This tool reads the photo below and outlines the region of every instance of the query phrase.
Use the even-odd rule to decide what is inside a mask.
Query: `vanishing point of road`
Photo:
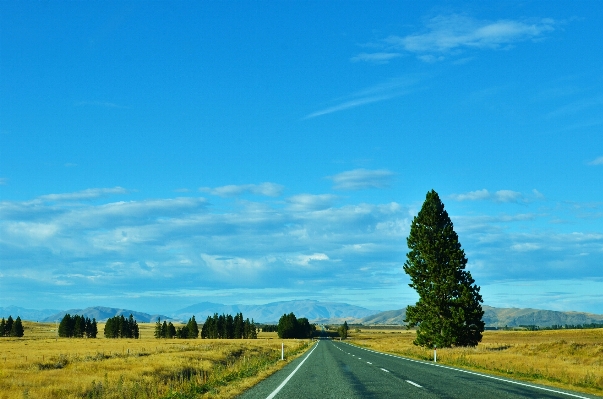
[[[336,398],[362,399],[371,398],[459,398],[468,399],[509,398],[535,398],[550,399],[595,398],[595,396],[548,387],[440,365],[436,363],[413,360],[406,358],[377,352],[342,342],[326,340],[318,340],[307,353],[296,359],[279,371],[239,396],[240,399],[261,399],[284,398],[288,399],[307,398],[327,399]]]

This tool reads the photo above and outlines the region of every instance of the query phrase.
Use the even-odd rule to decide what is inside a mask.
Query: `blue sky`
[[[469,260],[468,267],[482,291],[485,305],[603,312],[603,34],[603,6],[599,1],[563,2],[180,2],[0,2],[0,306],[61,309],[100,305],[154,312],[181,308],[202,301],[255,304],[300,298],[344,302],[381,310],[398,309],[417,300],[402,269],[410,224],[429,190],[435,189],[443,200]]]

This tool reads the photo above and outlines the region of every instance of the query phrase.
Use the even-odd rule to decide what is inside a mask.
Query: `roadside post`
[[[284,360],[284,342],[282,342],[281,347],[281,360]]]
[[[434,345],[434,363],[437,362],[437,345]]]

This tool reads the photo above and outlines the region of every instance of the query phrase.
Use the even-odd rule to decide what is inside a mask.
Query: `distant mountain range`
[[[203,302],[164,315],[144,313],[132,310],[106,307],[91,307],[84,309],[73,309],[62,311],[52,309],[36,310],[22,308],[13,306],[0,308],[0,317],[19,316],[24,320],[49,322],[60,321],[66,313],[80,315],[102,321],[115,316],[123,315],[127,318],[131,313],[138,322],[153,322],[158,319],[172,321],[186,321],[194,314],[199,323],[203,323],[207,317],[215,313],[235,315],[240,312],[246,318],[252,319],[257,323],[276,324],[281,316],[292,312],[298,317],[307,317],[312,323],[339,324],[345,320],[349,323],[369,325],[404,325],[405,309],[393,310],[381,312],[343,303],[325,302],[310,300],[298,300],[296,301],[275,302],[262,305],[226,305],[217,303]],[[497,308],[484,305],[486,327],[497,327],[527,325],[549,326],[553,325],[603,323],[603,315],[580,312],[566,312],[523,308]]]
[[[51,309],[37,310],[27,309],[13,306],[0,308],[0,317],[7,318],[10,314],[15,319],[18,315],[24,320],[44,322],[51,322],[60,321],[66,314],[75,315],[79,315],[87,317],[91,319],[94,318],[98,321],[105,321],[109,318],[116,316],[123,315],[128,318],[131,313],[138,322],[151,322],[156,321],[159,316],[163,319],[171,320],[171,318],[161,315],[152,315],[145,313],[132,310],[106,307],[91,307],[83,309],[71,309],[63,311]]]
[[[484,305],[483,309],[485,313],[483,319],[487,327],[516,327],[522,325],[535,325],[543,327],[549,327],[553,325],[575,325],[580,324],[603,323],[603,315],[594,314],[582,312],[568,312],[544,310],[525,308],[497,308]],[[400,309],[378,313],[362,319],[358,322],[365,325],[403,325],[406,314],[406,309]]]
[[[200,303],[178,310],[171,316],[181,320],[188,320],[193,314],[199,322],[203,322],[207,317],[215,313],[222,314],[235,314],[241,312],[245,318],[253,319],[255,322],[264,323],[272,323],[276,324],[282,315],[293,312],[298,317],[304,317],[314,322],[325,323],[343,322],[345,320],[355,320],[372,315],[380,311],[375,310],[371,310],[357,306],[342,303],[328,302],[321,302],[313,300],[297,300],[293,301],[274,302],[263,305],[226,305],[207,302]]]

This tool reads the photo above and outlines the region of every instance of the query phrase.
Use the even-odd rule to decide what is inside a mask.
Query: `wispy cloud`
[[[353,62],[357,62],[361,61],[374,63],[381,64],[389,62],[391,60],[402,56],[402,54],[397,52],[388,52],[366,53],[362,52],[355,56],[350,59]]]
[[[8,178],[0,178],[0,185],[6,185],[8,182]]]
[[[318,195],[306,194],[300,194],[298,195],[292,196],[286,199],[286,202],[290,205],[289,208],[293,210],[302,211],[309,211],[326,209],[331,207],[338,198],[337,196],[330,194],[322,194]]]
[[[267,182],[259,184],[229,185],[213,188],[203,187],[198,190],[204,192],[223,197],[233,197],[248,193],[258,195],[274,197],[280,196],[284,187],[278,184]]]
[[[309,119],[369,104],[387,100],[409,93],[412,87],[416,85],[420,80],[420,76],[409,76],[389,80],[364,89],[344,98],[336,100],[336,104],[306,115],[303,119]]]
[[[594,166],[599,165],[603,165],[603,156],[601,156],[587,163],[590,165]]]
[[[489,200],[497,202],[506,203],[515,202],[515,203],[523,201],[524,197],[522,193],[510,190],[501,190],[491,193],[487,189],[483,189],[461,194],[453,194],[448,197],[456,201],[470,201]],[[541,197],[540,193],[536,194],[535,192],[535,196]]]
[[[39,200],[56,202],[63,201],[67,201],[88,200],[115,194],[125,194],[129,191],[121,187],[115,187],[113,188],[96,188],[88,189],[77,192],[69,193],[53,194],[49,194],[38,197]]]
[[[400,56],[403,52],[416,54],[419,59],[426,62],[433,62],[445,59],[443,55],[457,54],[468,49],[507,49],[519,42],[530,40],[537,40],[543,38],[545,34],[555,30],[556,21],[548,18],[492,21],[475,19],[465,15],[454,14],[450,15],[440,15],[426,21],[422,30],[405,36],[391,35],[381,42],[373,44],[382,50],[374,53],[361,53],[351,59],[355,61],[366,61],[373,62],[382,58],[384,63],[394,58],[393,54]]]
[[[344,172],[326,178],[332,180],[334,184],[333,188],[337,190],[358,190],[372,188],[386,188],[390,186],[394,173],[385,169],[376,170],[358,169]]]

